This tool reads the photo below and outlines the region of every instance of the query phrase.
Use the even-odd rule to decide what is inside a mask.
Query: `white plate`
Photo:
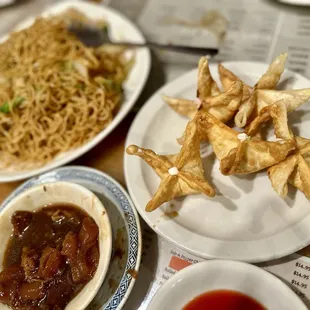
[[[124,94],[125,98],[119,111],[111,123],[107,127],[91,140],[87,143],[76,149],[61,154],[51,162],[41,168],[23,171],[0,170],[0,182],[9,182],[23,179],[40,174],[57,167],[64,165],[82,155],[102,141],[125,117],[134,105],[146,82],[149,73],[151,60],[149,50],[145,48],[136,49],[136,54],[135,63],[127,79],[124,84]],[[42,15],[46,16],[60,13],[70,8],[75,8],[80,10],[90,18],[96,19],[101,18],[106,19],[111,26],[111,36],[116,40],[122,40],[136,42],[144,42],[145,40],[143,36],[136,26],[124,16],[110,8],[76,0],[74,1],[64,1],[47,9]],[[21,29],[29,26],[34,22],[34,17],[28,19],[18,26],[17,29]],[[0,42],[8,38],[6,37],[0,38]]]
[[[242,176],[225,176],[220,173],[219,166],[209,145],[208,151],[211,155],[205,156],[204,161],[207,179],[214,184],[220,194],[212,199],[202,195],[190,196],[172,202],[180,215],[171,220],[165,214],[169,204],[151,213],[144,212],[145,206],[155,192],[159,184],[159,179],[152,169],[136,156],[125,155],[125,172],[128,188],[132,198],[139,212],[146,222],[159,234],[180,247],[194,254],[204,258],[221,258],[255,262],[265,261],[281,257],[297,251],[310,243],[310,205],[302,193],[291,190],[288,197],[284,200],[278,197],[272,188],[266,172]],[[136,117],[129,132],[126,145],[136,144],[145,148],[150,148],[161,154],[171,154],[179,152],[179,147],[176,140],[182,133],[188,120],[178,115],[163,102],[160,95],[165,95],[187,98],[195,98],[197,70],[193,70],[182,76],[173,82],[166,85],[152,96]],[[223,64],[252,86],[268,67],[264,64],[249,62],[228,62]],[[309,137],[310,120],[309,103],[290,115],[290,122],[293,126],[294,130],[299,129],[299,134],[305,137]],[[286,70],[282,77],[288,82],[279,84],[288,88],[303,88],[310,87],[310,81],[299,75]],[[210,70],[218,82],[217,65],[210,65]]]
[[[308,0],[279,0],[279,2],[288,4],[304,6],[308,6],[310,5],[310,1]]]
[[[172,310],[177,310],[181,309],[192,299],[208,291],[223,289],[238,291],[251,297],[258,301],[269,310],[291,310],[293,309],[304,310],[308,309],[292,290],[279,279],[264,270],[252,265],[240,262],[220,260],[212,260],[193,265],[182,270],[168,280],[159,290],[153,298],[147,310],[167,309]]]

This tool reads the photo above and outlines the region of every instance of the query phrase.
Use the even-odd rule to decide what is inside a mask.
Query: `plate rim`
[[[149,48],[144,48],[140,50],[143,55],[143,71],[140,75],[139,81],[141,81],[132,93],[130,99],[123,110],[118,112],[110,124],[90,140],[76,149],[69,150],[70,153],[54,162],[55,159],[41,167],[22,171],[23,170],[18,171],[13,175],[1,175],[4,169],[0,170],[0,183],[20,181],[46,172],[67,164],[87,153],[107,137],[124,119],[132,109],[139,98],[144,88],[149,76],[151,67],[151,54]],[[38,14],[30,16],[24,19],[10,31],[0,37],[0,42],[8,36],[15,29],[24,24],[30,23],[36,18],[52,12],[58,9],[62,11],[71,7],[78,8],[82,8],[86,7],[91,8],[95,8],[101,11],[121,19],[133,29],[138,37],[140,42],[145,42],[145,37],[137,26],[128,18],[120,12],[108,6],[101,4],[100,5],[80,0],[66,0],[61,2],[47,6],[45,9]]]
[[[167,228],[159,229],[158,227],[148,216],[144,210],[144,206],[139,205],[139,199],[136,194],[135,186],[130,177],[130,173],[133,169],[131,166],[141,171],[138,165],[133,162],[132,156],[130,157],[125,151],[124,156],[124,165],[125,179],[128,191],[140,215],[152,230],[162,237],[175,245],[192,254],[205,259],[217,259],[238,260],[250,263],[258,263],[277,259],[289,255],[298,251],[310,244],[310,237],[305,240],[301,240],[293,246],[287,247],[285,251],[280,251],[277,249],[276,253],[271,251],[262,255],[250,256],[252,255],[233,255],[225,253],[223,256],[207,254],[200,251],[192,250],[186,243],[185,245],[170,236],[165,234]],[[130,127],[125,143],[125,147],[131,144],[137,144],[137,138],[134,137],[136,132],[142,132],[141,128],[145,129],[151,122],[140,122],[149,110],[152,103],[157,97],[164,93],[165,89],[173,87],[190,77],[197,75],[198,69],[196,68],[186,72],[180,76],[164,85],[153,94],[146,102],[140,111],[139,111]],[[228,61],[224,62],[220,62],[226,67],[233,66],[237,67],[250,65],[260,67],[262,71],[267,69],[268,65],[267,63],[255,61]],[[300,78],[308,80],[310,85],[310,80],[300,74],[287,69],[283,72]],[[152,113],[156,114],[164,105],[163,101],[161,104],[153,105]],[[214,240],[228,244],[232,241],[226,240],[217,240],[207,236],[208,241]],[[257,240],[250,240],[248,241],[235,241],[235,244],[244,244],[244,242],[250,243]],[[271,243],[269,239],[272,237],[267,237],[262,240],[267,244]],[[293,228],[306,219],[304,219],[290,226]],[[218,65],[218,61],[210,64],[210,68]],[[145,134],[139,138],[141,142],[145,138]]]
[[[310,0],[308,3],[302,2],[304,1],[294,0],[278,0],[280,3],[285,4],[300,6],[306,6],[304,7],[310,6]]]
[[[110,184],[114,185],[123,194],[127,201],[130,207],[135,219],[137,232],[137,240],[138,242],[135,269],[138,274],[141,265],[142,247],[142,233],[140,221],[138,213],[133,202],[131,198],[127,192],[121,184],[113,178],[107,174],[101,171],[94,168],[76,165],[66,166],[57,168],[40,175],[27,180],[14,189],[0,205],[1,212],[7,205],[10,201],[23,192],[31,187],[36,186],[43,184],[40,180],[44,181],[44,179],[48,178],[50,174],[55,174],[60,171],[60,172],[68,170],[69,171],[74,171],[87,172],[93,175],[98,175],[102,177],[107,180]],[[99,309],[106,310],[120,310],[124,305],[128,299],[131,293],[137,279],[131,276],[131,280],[123,297],[120,301],[116,308],[113,304],[112,306],[113,298],[117,293],[120,289],[123,281],[124,281],[127,274],[127,269],[125,269],[118,287],[108,300],[108,302],[102,307]],[[126,225],[128,225],[128,236],[130,235],[129,224],[127,218],[125,217],[126,221]],[[100,186],[107,191],[108,189],[103,185]],[[128,248],[130,248],[130,238],[128,241]],[[126,264],[127,266],[128,261],[127,259]],[[61,179],[56,181],[62,181]]]

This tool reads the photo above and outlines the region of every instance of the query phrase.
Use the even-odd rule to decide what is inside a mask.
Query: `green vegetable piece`
[[[5,113],[9,113],[10,111],[10,106],[9,101],[8,103],[7,101],[3,103],[0,107],[0,112]],[[19,106],[25,99],[22,97],[16,97],[13,101],[12,108],[15,108]]]
[[[102,79],[102,84],[108,88],[117,92],[121,92],[122,90],[122,88],[120,84],[112,80],[108,79]]]
[[[123,91],[121,83],[119,83],[109,79],[107,79],[101,76],[97,76],[96,78],[95,76],[95,81],[99,84],[103,85],[107,90],[112,90],[116,92],[121,92]]]
[[[117,92],[122,92],[123,88],[122,90],[122,85],[118,83],[114,82],[113,87],[113,89]]]
[[[84,83],[78,83],[76,86],[78,89],[85,90],[86,86]]]
[[[109,34],[109,29],[108,25],[105,25],[102,27],[102,31],[107,34]]]
[[[63,64],[63,70],[66,72],[71,72],[73,69],[73,65],[71,61],[65,61]]]

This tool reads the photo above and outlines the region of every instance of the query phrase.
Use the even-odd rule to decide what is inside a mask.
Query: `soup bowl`
[[[184,309],[191,301],[205,293],[225,290],[237,292],[247,296],[259,303],[265,310],[290,310],[294,309],[303,310],[307,310],[307,308],[298,296],[282,281],[270,273],[256,266],[242,262],[225,260],[211,260],[204,262],[195,264],[183,269],[170,278],[159,290],[152,299],[150,304],[147,310],[156,310],[160,309],[179,310]],[[233,307],[229,309],[246,309],[244,308]]]
[[[95,221],[99,228],[99,252],[100,256],[98,266],[92,278],[84,287],[67,305],[65,309],[69,310],[84,309],[90,303],[97,293],[105,278],[108,268],[111,256],[112,246],[112,236],[111,227],[107,212],[99,199],[89,190],[77,184],[66,182],[54,182],[33,187],[23,192],[8,203],[5,208],[0,211],[0,265],[2,271],[5,252],[12,233],[13,226],[11,222],[12,215],[17,211],[35,211],[45,206],[63,204],[69,204],[77,206],[86,212]],[[0,310],[10,309],[7,305],[0,304]]]

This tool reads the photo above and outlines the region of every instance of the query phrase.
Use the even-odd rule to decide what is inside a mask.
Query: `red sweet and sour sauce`
[[[207,292],[198,296],[189,302],[182,310],[268,310],[254,299],[242,293],[236,291],[228,290],[215,290],[213,291]]]

